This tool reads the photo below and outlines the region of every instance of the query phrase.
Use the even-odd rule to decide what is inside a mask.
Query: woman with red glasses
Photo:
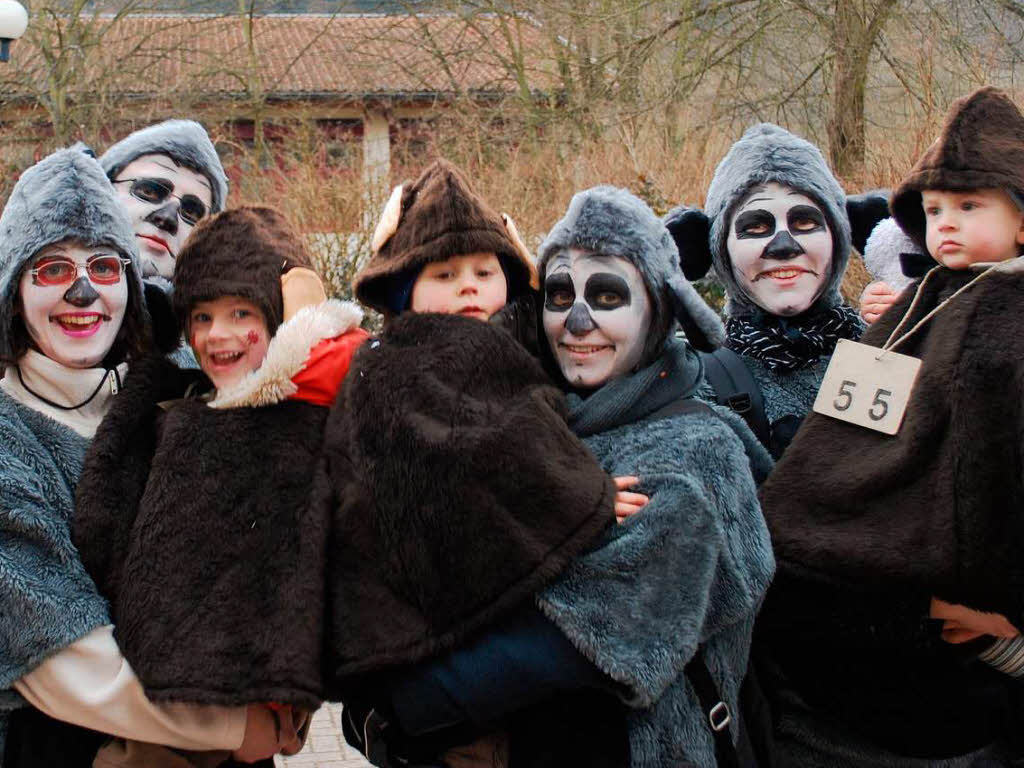
[[[272,714],[263,707],[230,708],[150,703],[115,642],[106,602],[98,593],[72,544],[69,529],[75,490],[88,444],[119,391],[128,367],[151,342],[134,234],[99,163],[80,146],[56,152],[22,174],[0,218],[0,358],[6,366],[0,386],[0,754],[1,766],[92,766],[98,746],[107,737],[84,729],[188,749],[237,749],[238,758],[263,759],[279,749]],[[151,766],[175,765],[172,751],[155,746]],[[59,725],[41,713],[85,728]]]

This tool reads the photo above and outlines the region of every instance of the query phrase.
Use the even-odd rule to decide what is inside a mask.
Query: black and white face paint
[[[737,208],[729,225],[727,248],[734,276],[739,286],[749,299],[769,314],[783,316],[793,316],[807,310],[821,294],[828,280],[832,261],[833,239],[825,214],[817,203],[794,189],[771,182],[751,189],[746,198]]]
[[[642,277],[634,265],[623,258],[571,249],[554,257],[548,263],[544,286],[545,304],[543,312],[544,330],[552,351],[566,380],[575,387],[587,389],[598,388],[614,377],[628,373],[640,363],[651,321],[651,305]]]

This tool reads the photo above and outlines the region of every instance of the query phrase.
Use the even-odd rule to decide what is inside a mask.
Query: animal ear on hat
[[[680,265],[687,280],[693,281],[705,277],[712,264],[712,257],[710,245],[710,219],[703,211],[695,207],[679,206],[668,213],[664,219],[664,223],[676,243],[679,253]]]
[[[396,232],[402,215],[402,208],[403,186],[399,185],[393,191],[385,207],[371,240],[371,248],[374,253],[378,252]]]
[[[666,283],[667,291],[673,307],[673,313],[679,322],[690,345],[701,351],[712,352],[725,342],[725,330],[720,318],[683,276],[676,272]]]
[[[851,241],[853,246],[859,253],[863,253],[869,236],[879,222],[890,216],[888,201],[889,195],[888,191],[876,190],[858,195],[848,196],[846,200],[846,208],[851,228]]]
[[[314,306],[322,303],[328,299],[321,278],[311,269],[296,266],[281,276],[281,289],[283,305],[283,321],[287,321],[301,309],[308,306]]]
[[[513,220],[509,215],[502,213],[501,217],[506,233],[511,241],[515,250],[523,261],[524,265],[528,268],[530,275],[530,286],[535,290],[539,290],[539,276],[533,259],[520,236]]]

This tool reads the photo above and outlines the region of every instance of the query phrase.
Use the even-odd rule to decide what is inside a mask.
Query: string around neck
[[[109,381],[111,374],[113,374],[116,380],[117,390],[120,391],[122,385],[119,372],[116,367],[104,370],[105,372],[99,383],[89,396],[79,404],[70,406],[59,404],[47,398],[32,390],[24,380],[20,366],[15,366],[19,382],[24,389],[34,397],[49,406],[64,411],[71,411],[79,409],[91,402],[96,396],[105,383]]]

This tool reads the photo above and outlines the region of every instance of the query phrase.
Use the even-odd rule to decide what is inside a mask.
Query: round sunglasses
[[[34,284],[42,286],[58,286],[71,283],[77,278],[80,268],[84,266],[89,280],[95,284],[108,285],[115,284],[119,282],[130,260],[115,255],[99,254],[89,258],[83,266],[68,258],[60,257],[45,258],[29,270]]]
[[[197,196],[192,194],[178,195],[174,194],[172,185],[159,178],[140,178],[117,179],[112,183],[131,183],[129,190],[132,196],[141,201],[156,205],[162,204],[169,197],[177,198],[180,202],[178,213],[179,217],[186,223],[194,225],[208,214],[208,207]]]

